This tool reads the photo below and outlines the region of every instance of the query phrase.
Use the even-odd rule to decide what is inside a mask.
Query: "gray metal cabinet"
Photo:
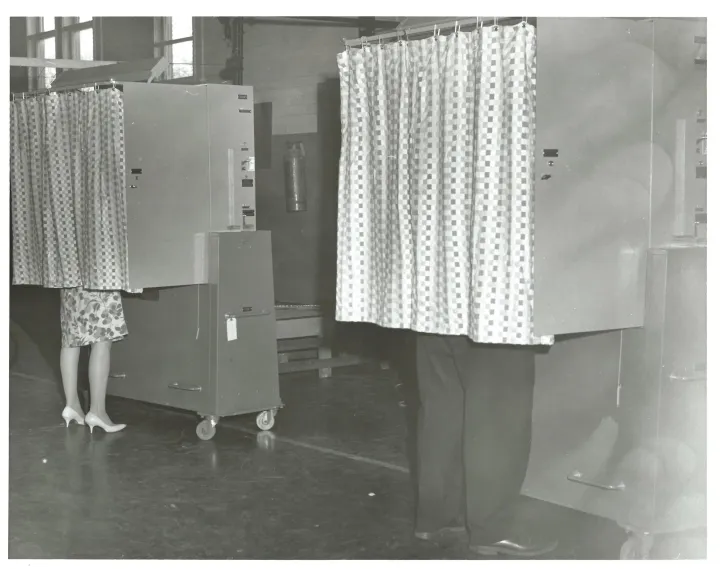
[[[535,420],[544,426],[534,441],[531,462],[524,490],[525,494],[617,521],[632,534],[623,551],[623,557],[646,556],[654,536],[706,527],[706,440],[707,250],[704,246],[652,248],[648,260],[644,327],[566,340],[538,359]],[[556,420],[553,425],[545,414],[555,397]]]
[[[194,411],[205,418],[198,427],[198,436],[211,439],[219,417],[258,412],[258,426],[265,431],[272,427],[277,409],[282,406],[279,390],[270,232],[255,232],[210,232],[208,242],[208,284],[163,288],[146,297],[127,296],[123,301],[130,334],[114,347],[108,394]]]
[[[643,297],[645,252],[649,246],[649,221],[651,176],[654,54],[653,47],[653,22],[605,18],[537,18],[537,74],[535,162],[535,282],[534,325],[536,335],[564,335],[641,326],[643,322]]]
[[[206,283],[207,232],[231,229],[256,230],[253,101],[253,87],[225,85],[192,85],[125,83],[123,87],[127,185],[128,253],[131,288],[138,289]]]

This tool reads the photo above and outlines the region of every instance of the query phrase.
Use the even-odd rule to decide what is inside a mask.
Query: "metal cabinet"
[[[255,170],[253,92],[252,87],[227,85],[192,85],[127,83],[123,85],[125,145],[127,177],[128,253],[131,289],[141,289],[207,283],[207,276],[204,270],[207,232],[231,229],[255,230]]]
[[[563,335],[641,326],[643,322],[643,286],[645,254],[648,247],[651,173],[653,98],[653,22],[603,18],[539,18],[537,24],[537,76],[535,165],[535,285],[534,326],[536,335]]]
[[[123,301],[130,332],[128,338],[114,347],[111,376],[108,387],[108,394],[198,412],[204,419],[198,427],[198,435],[203,439],[211,438],[220,417],[252,413],[258,413],[257,425],[264,430],[272,428],[277,409],[281,407],[276,346],[275,311],[270,232],[229,231],[209,233],[207,257],[208,284],[162,288],[145,297],[127,296]]]
[[[524,494],[611,519],[627,529],[631,535],[622,553],[624,557],[647,556],[654,536],[706,527],[706,402],[707,248],[699,246],[650,249],[648,260],[644,327],[566,339],[538,358],[535,419],[536,429]]]

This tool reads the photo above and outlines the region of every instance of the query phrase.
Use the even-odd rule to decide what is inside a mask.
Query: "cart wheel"
[[[211,440],[214,436],[216,432],[216,428],[209,419],[204,419],[197,425],[196,429],[196,433],[199,438],[206,441]]]
[[[273,428],[275,422],[274,415],[272,411],[265,411],[258,414],[256,421],[257,427],[264,431],[267,431]]]

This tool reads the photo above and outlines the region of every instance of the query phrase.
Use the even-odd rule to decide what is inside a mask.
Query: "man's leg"
[[[457,362],[465,389],[464,452],[467,510],[467,522],[471,544],[492,544],[501,540],[517,539],[512,533],[512,507],[519,497],[525,477],[530,452],[535,363],[535,353],[532,348],[474,344],[468,340],[463,350],[457,353]]]
[[[460,525],[464,514],[462,452],[463,392],[450,343],[452,339],[438,335],[419,334],[417,338],[417,369],[420,404],[418,415],[417,475],[418,485],[416,530],[417,534],[436,532],[444,528]]]

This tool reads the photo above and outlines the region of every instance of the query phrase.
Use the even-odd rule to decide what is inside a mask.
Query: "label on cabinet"
[[[235,317],[231,317],[226,319],[227,337],[227,341],[229,342],[237,340],[237,321]]]

